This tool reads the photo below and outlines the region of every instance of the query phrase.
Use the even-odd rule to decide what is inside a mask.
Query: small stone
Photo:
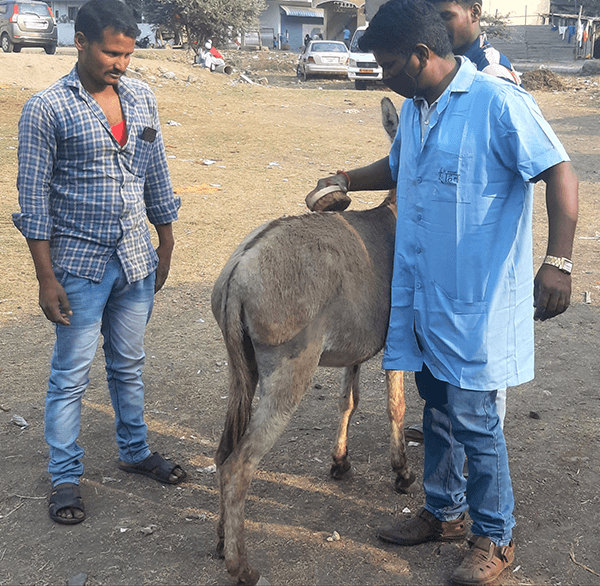
[[[79,573],[68,580],[67,585],[68,586],[84,586],[87,580],[87,574],[83,573]]]
[[[28,423],[24,418],[20,416],[15,414],[16,415],[13,415],[11,420],[14,424],[23,429],[27,428],[29,424]]]
[[[327,536],[327,541],[330,542],[340,541],[341,538],[338,532],[337,531],[333,531],[332,535],[328,537]]]
[[[530,411],[529,413],[529,417],[533,419],[540,420],[541,418],[541,417],[538,413],[534,411]]]

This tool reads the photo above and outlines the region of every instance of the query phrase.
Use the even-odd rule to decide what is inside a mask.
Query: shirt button
[[[416,250],[416,254],[421,254],[422,250],[420,247],[417,247]]]
[[[416,219],[418,220],[416,221],[420,221],[422,220],[422,216],[421,214],[417,214]]]
[[[429,120],[426,119],[424,122],[426,126],[427,125],[429,124]]]
[[[417,282],[415,286],[417,290],[420,290],[422,286],[420,282]]]

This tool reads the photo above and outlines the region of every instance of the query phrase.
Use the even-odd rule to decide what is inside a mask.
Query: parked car
[[[30,0],[21,1],[15,0],[0,0],[0,41],[2,49],[5,53],[20,52],[23,47],[43,47],[47,54],[55,54],[58,39],[56,22],[49,6],[45,2]]]
[[[354,81],[356,90],[363,90],[367,88],[367,84],[376,82],[382,80],[383,74],[381,67],[379,67],[373,54],[361,52],[358,43],[359,39],[363,36],[367,28],[366,26],[361,26],[356,29],[350,45],[350,52],[348,66],[348,75],[349,79]]]
[[[328,74],[331,75],[347,75],[348,59],[349,53],[347,48],[343,42],[326,40],[314,40],[307,43],[303,51],[300,55],[297,67],[297,75],[305,81],[312,75]]]

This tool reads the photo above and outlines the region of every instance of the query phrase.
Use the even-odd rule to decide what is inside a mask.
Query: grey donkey
[[[348,426],[359,401],[359,376],[361,364],[378,353],[384,345],[388,324],[396,219],[396,195],[393,190],[378,207],[364,211],[322,212],[278,219],[256,229],[245,238],[226,264],[215,284],[212,294],[212,309],[223,335],[229,358],[229,400],[224,429],[216,455],[220,492],[217,552],[223,557],[230,575],[242,585],[253,586],[259,581],[260,573],[249,565],[244,538],[244,506],[249,486],[260,461],[281,435],[311,382],[318,366],[344,367],[340,404],[341,418],[333,453],[332,477],[340,478],[351,469],[347,453]],[[391,426],[391,457],[397,492],[408,492],[415,479],[408,466],[403,429],[405,408],[403,373],[387,371],[388,415]],[[387,97],[381,103],[384,127],[393,139],[398,123],[396,109]],[[251,407],[257,386],[259,400]]]

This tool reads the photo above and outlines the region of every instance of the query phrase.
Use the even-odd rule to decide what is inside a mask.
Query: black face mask
[[[386,78],[382,80],[386,86],[396,93],[410,99],[414,98],[418,89],[417,79],[422,70],[422,65],[418,73],[415,77],[413,77],[405,71],[410,59],[405,64],[405,65],[399,73],[392,77]]]

